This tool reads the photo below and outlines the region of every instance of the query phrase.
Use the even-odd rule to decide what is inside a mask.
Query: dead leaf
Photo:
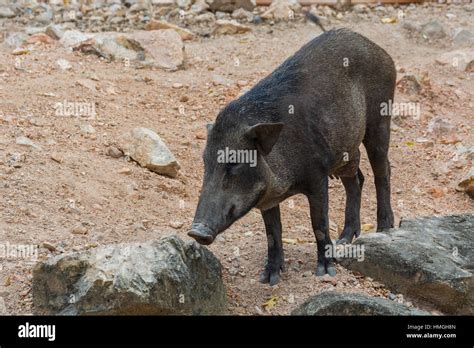
[[[361,231],[364,232],[369,232],[373,230],[375,228],[374,224],[368,223],[366,224],[362,224],[361,227]]]
[[[272,296],[271,298],[266,301],[263,305],[263,308],[268,311],[269,310],[273,308],[276,304],[278,300],[278,297],[276,296]]]
[[[297,241],[299,240],[295,239],[284,238],[283,237],[282,242],[286,244],[291,244],[295,245],[299,242]]]
[[[428,190],[428,193],[430,193],[432,197],[436,198],[440,198],[444,196],[445,194],[443,190],[439,188],[432,188]]]
[[[390,24],[395,23],[397,22],[397,18],[395,17],[385,17],[381,19],[381,22],[385,24]]]

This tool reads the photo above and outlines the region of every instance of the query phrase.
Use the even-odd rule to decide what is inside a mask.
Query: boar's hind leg
[[[339,237],[337,244],[350,244],[352,241],[354,236],[357,237],[360,235],[360,216],[361,194],[364,181],[364,177],[359,167],[356,175],[349,177],[341,177],[341,180],[344,186],[346,193],[345,221],[344,228]]]
[[[316,276],[322,276],[327,273],[331,276],[336,276],[336,271],[332,257],[326,256],[326,251],[330,248],[332,248],[332,243],[329,236],[328,209],[328,178],[326,174],[321,176],[314,176],[317,177],[321,177],[321,179],[314,183],[312,192],[308,195],[307,194],[310,207],[310,212],[313,230],[316,238],[318,255],[317,260]]]
[[[377,204],[377,232],[384,231],[394,227],[394,218],[390,200],[390,178],[391,172],[388,157],[388,153],[390,137],[390,117],[377,116],[381,119],[377,127],[368,127],[363,142],[367,152],[374,175],[374,180],[376,188]]]
[[[260,276],[260,283],[268,283],[273,286],[279,282],[280,274],[280,270],[283,270],[284,258],[282,242],[282,229],[279,205],[275,207],[261,212],[262,216],[264,220],[267,237],[268,247],[268,258],[264,270]]]

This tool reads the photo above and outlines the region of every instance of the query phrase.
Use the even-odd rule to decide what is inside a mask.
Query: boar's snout
[[[215,237],[215,235],[213,231],[202,223],[193,223],[191,229],[188,233],[188,237],[189,236],[193,238],[199,243],[203,245],[208,245],[212,243]]]

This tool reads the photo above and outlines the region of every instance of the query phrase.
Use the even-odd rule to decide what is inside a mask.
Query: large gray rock
[[[340,293],[333,291],[326,291],[310,298],[292,312],[292,315],[308,315],[315,316],[320,315],[324,316],[331,315],[417,315],[430,315],[430,313],[417,309],[413,309],[390,300],[378,297],[371,297],[363,294],[353,293]]]
[[[221,266],[218,260],[210,251],[194,242],[184,242],[176,236],[169,236],[153,242],[110,245],[83,252],[53,257],[45,262],[38,263],[33,270],[33,299],[36,310],[40,313],[72,315],[164,315],[179,314],[183,315],[220,314],[225,313],[226,297],[221,275]]]
[[[393,290],[431,304],[447,313],[458,314],[474,314],[474,284],[472,272],[474,268],[474,215],[465,215],[441,216],[428,217],[402,221],[400,229],[393,229],[385,233],[376,233],[368,234],[357,239],[354,243],[366,246],[364,258],[361,262],[354,259],[344,259],[340,262],[345,267],[371,277],[380,281]]]
[[[147,168],[156,173],[172,177],[176,177],[180,168],[179,164],[171,152],[166,145],[156,133],[149,129],[141,127],[138,127],[127,133],[122,141],[122,151],[136,161],[143,167]]]

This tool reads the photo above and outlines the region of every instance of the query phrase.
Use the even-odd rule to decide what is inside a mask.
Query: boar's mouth
[[[203,245],[209,245],[213,242],[216,235],[216,234],[213,230],[201,223],[193,223],[191,229],[188,233],[188,237],[189,236],[193,238],[199,243]]]

